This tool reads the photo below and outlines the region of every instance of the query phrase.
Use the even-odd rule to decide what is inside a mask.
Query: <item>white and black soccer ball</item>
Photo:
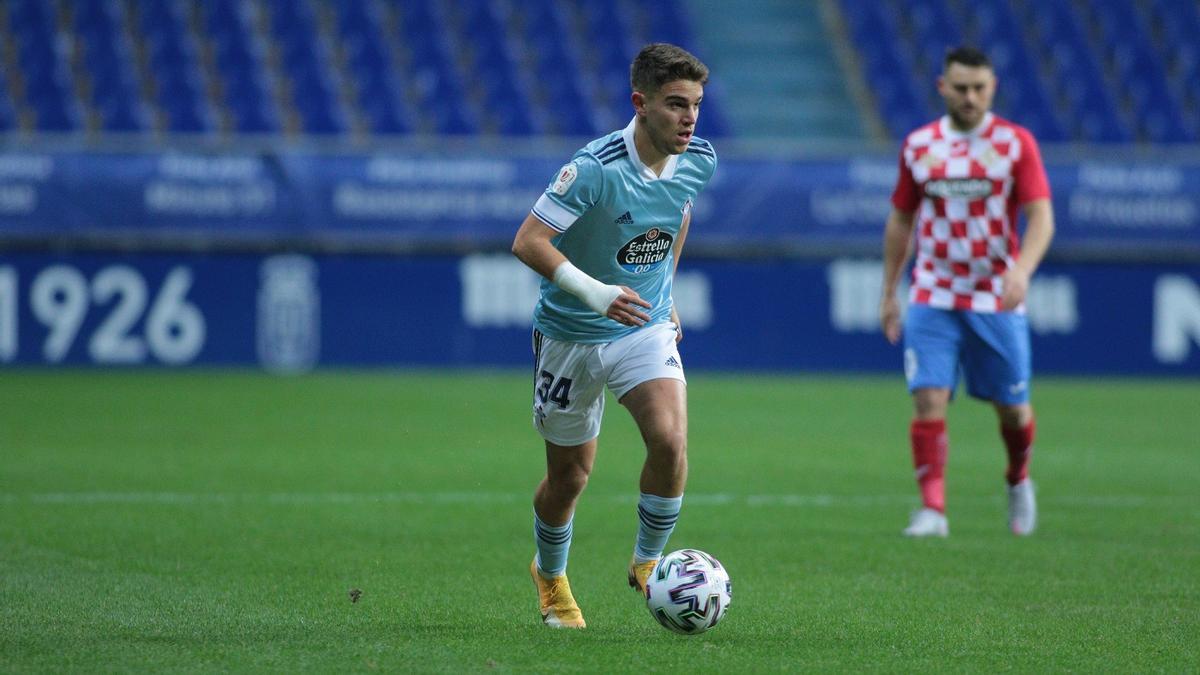
[[[703,632],[716,625],[724,615],[731,601],[731,580],[726,570],[716,558],[704,552],[693,549],[683,549],[664,555],[646,582],[645,593],[649,611],[663,627],[678,633],[692,635]]]

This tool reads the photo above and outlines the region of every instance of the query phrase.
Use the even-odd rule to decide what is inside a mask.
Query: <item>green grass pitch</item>
[[[1040,426],[1033,467],[1041,506],[1039,531],[1021,540],[1006,532],[1001,447],[992,410],[965,397],[951,407],[948,478],[949,540],[909,541],[899,535],[916,500],[907,441],[909,403],[900,378],[776,377],[691,372],[690,486],[670,548],[699,547],[723,560],[733,579],[734,602],[721,625],[698,638],[673,635],[657,625],[623,579],[636,527],[635,493],[642,448],[626,412],[610,400],[595,472],[577,513],[569,573],[589,626],[585,631],[552,631],[541,626],[527,569],[532,554],[530,497],[544,467],[541,443],[529,424],[529,385],[525,373],[335,372],[287,378],[236,372],[6,372],[0,375],[0,671],[650,672],[875,671],[1196,672],[1200,657],[1200,381],[1042,378],[1034,391]]]

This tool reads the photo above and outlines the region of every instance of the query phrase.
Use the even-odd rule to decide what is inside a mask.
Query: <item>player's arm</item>
[[[1021,207],[1026,220],[1026,228],[1022,240],[1018,258],[1015,263],[1005,274],[1003,284],[1003,307],[1009,309],[1016,307],[1024,301],[1032,277],[1045,255],[1053,238],[1055,229],[1054,216],[1050,199],[1044,198],[1028,202]]]
[[[673,264],[672,275],[674,276],[677,271],[682,249],[688,233],[691,216],[690,210],[683,218],[678,235],[673,245]],[[681,341],[683,336],[682,326],[678,314],[676,306],[673,303],[671,313],[671,321],[676,325],[677,329],[676,342]]]
[[[1030,281],[1050,245],[1055,229],[1049,183],[1036,139],[1024,129],[1019,129],[1018,136],[1022,151],[1013,168],[1014,196],[1021,207],[1027,223],[1017,258],[1005,273],[1002,282],[1002,307],[1009,309],[1019,306],[1025,299]]]
[[[627,287],[604,284],[578,269],[553,245],[552,239],[560,233],[547,225],[531,213],[525,219],[518,230],[512,246],[512,253],[527,266],[577,297],[596,313],[623,324],[640,326],[651,318],[638,307],[649,309],[651,305]]]
[[[899,281],[910,252],[915,212],[904,211],[894,207],[890,211],[885,228],[883,251],[883,278],[882,295],[880,303],[880,323],[885,336],[891,344],[898,344],[901,335],[900,310],[896,295]]]

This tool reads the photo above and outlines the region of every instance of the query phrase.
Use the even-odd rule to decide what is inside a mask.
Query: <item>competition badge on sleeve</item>
[[[554,193],[560,196],[565,195],[567,191],[577,178],[578,174],[578,169],[574,162],[570,162],[562,167],[558,174],[556,179],[551,188]]]

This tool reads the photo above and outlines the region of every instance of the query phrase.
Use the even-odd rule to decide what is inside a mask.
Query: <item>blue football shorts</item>
[[[909,392],[924,388],[949,388],[953,396],[961,374],[966,379],[968,393],[974,398],[1011,405],[1029,402],[1031,370],[1030,334],[1026,315],[1012,312],[991,313],[937,309],[921,304],[910,304],[904,327],[904,365]]]

